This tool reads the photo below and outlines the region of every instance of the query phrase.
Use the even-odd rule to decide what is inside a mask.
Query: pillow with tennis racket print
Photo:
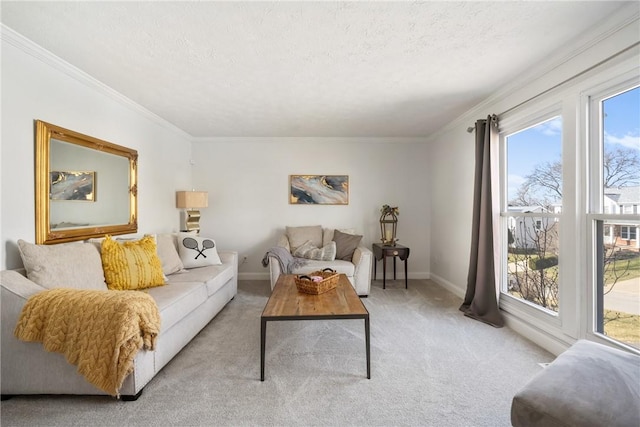
[[[178,252],[181,260],[185,268],[193,268],[211,265],[218,265],[222,264],[218,254],[214,239],[199,236],[187,233],[180,233],[178,236]]]

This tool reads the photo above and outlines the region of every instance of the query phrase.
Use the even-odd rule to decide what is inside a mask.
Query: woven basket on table
[[[315,271],[305,275],[299,275],[295,277],[296,286],[299,292],[310,294],[318,295],[333,289],[337,287],[339,276],[340,275],[331,269],[327,268],[320,271]],[[319,276],[323,277],[323,280],[318,282],[311,281],[311,276]]]

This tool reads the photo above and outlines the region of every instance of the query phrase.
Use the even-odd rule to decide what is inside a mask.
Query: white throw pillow
[[[298,248],[310,240],[315,247],[318,248],[322,246],[322,227],[318,225],[316,226],[312,226],[286,227],[286,232],[292,253]]]
[[[311,241],[307,241],[301,246],[296,249],[293,254],[294,257],[306,258],[307,259],[325,261],[331,261],[335,260],[336,252],[336,244],[333,240],[328,244],[322,248],[316,248]]]
[[[50,245],[35,245],[19,239],[18,246],[28,278],[39,285],[49,289],[65,287],[69,288],[107,290],[102,264],[100,252],[94,244],[79,242]]]
[[[190,233],[178,233],[178,252],[184,268],[193,268],[211,265],[220,265],[222,263],[217,252],[215,241],[210,238],[206,238]]]

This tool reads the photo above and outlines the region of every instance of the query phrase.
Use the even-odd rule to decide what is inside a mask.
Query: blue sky
[[[515,195],[518,188],[524,181],[524,177],[528,174],[539,164],[558,161],[561,155],[561,141],[562,121],[559,116],[546,122],[515,134],[508,137],[508,200],[512,199]],[[617,146],[634,149],[640,151],[640,88],[635,88],[604,101],[604,111],[606,115],[604,123],[604,138],[605,148],[611,148]]]

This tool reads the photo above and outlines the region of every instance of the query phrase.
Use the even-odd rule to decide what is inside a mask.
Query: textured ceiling
[[[138,2],[54,2],[1,1],[2,23],[195,137],[250,136],[344,136],[400,137],[427,136],[489,96],[492,92],[545,59],[617,10],[623,3],[609,1],[489,2]]]

